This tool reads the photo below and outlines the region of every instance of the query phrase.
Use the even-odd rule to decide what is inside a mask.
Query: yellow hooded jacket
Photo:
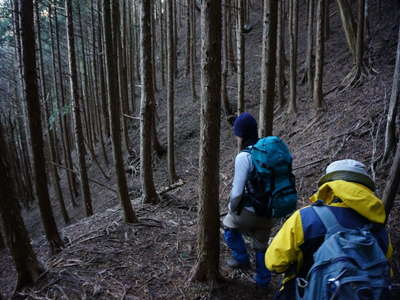
[[[280,273],[287,272],[283,284],[293,277],[300,276],[305,276],[312,263],[312,255],[319,247],[322,243],[326,232],[324,227],[312,208],[309,206],[296,211],[284,224],[273,240],[266,252],[265,257],[265,264],[270,271]],[[356,183],[340,180],[336,180],[322,185],[317,192],[310,198],[311,202],[322,200],[324,204],[330,206],[332,211],[340,223],[345,227],[360,226],[364,223],[373,222],[379,229],[373,233],[377,239],[379,244],[389,259],[392,255],[392,247],[387,233],[384,227],[386,216],[382,201],[366,186]]]

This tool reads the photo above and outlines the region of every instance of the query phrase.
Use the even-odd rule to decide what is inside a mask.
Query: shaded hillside
[[[115,193],[95,184],[91,185],[95,215],[89,218],[83,218],[83,207],[69,207],[74,223],[61,230],[68,246],[60,254],[49,258],[37,211],[24,211],[26,224],[35,238],[33,246],[48,270],[34,287],[24,293],[35,299],[155,299],[270,299],[271,290],[257,290],[251,280],[252,272],[230,271],[223,264],[228,252],[221,239],[221,268],[225,281],[211,293],[206,285],[186,282],[195,260],[198,174],[199,102],[192,102],[189,81],[184,72],[184,54],[181,50],[178,67],[176,115],[176,155],[177,173],[186,182],[183,186],[163,195],[160,204],[154,206],[141,204],[139,197],[140,189],[138,168],[139,138],[136,121],[132,121],[130,134],[134,150],[131,155],[125,157],[130,169],[129,186],[140,223],[135,225],[124,225]],[[377,180],[378,194],[382,193],[390,165],[382,162],[384,126],[391,89],[399,12],[394,9],[394,1],[384,1],[384,17],[379,19],[376,13],[371,14],[372,46],[369,54],[377,75],[366,80],[362,86],[340,92],[337,88],[351,68],[351,58],[346,45],[336,6],[331,6],[331,34],[326,46],[327,52],[324,82],[325,110],[317,114],[314,110],[305,86],[299,86],[298,99],[298,114],[288,115],[285,108],[276,107],[274,134],[285,138],[294,156],[294,168],[300,197],[299,206],[307,205],[308,198],[316,189],[316,183],[330,161],[345,158],[355,158],[365,163]],[[251,12],[251,22],[254,27],[246,36],[246,106],[251,113],[258,115],[262,26],[260,18],[261,4],[254,2]],[[221,196],[220,207],[221,215],[227,210],[226,205],[230,187],[236,145],[229,124],[222,119],[220,167]],[[4,250],[0,255],[0,290],[7,295],[11,293],[16,276],[8,253]],[[166,144],[166,96],[164,90],[158,93],[159,136],[162,143]],[[155,177],[158,189],[168,185],[165,156],[155,160]],[[400,249],[400,234],[398,230],[398,214],[400,205],[396,203],[395,211],[391,215],[389,226],[395,248]],[[305,30],[300,30],[299,45],[299,67],[305,56]],[[231,103],[235,102],[236,82],[235,74],[230,74],[228,86]],[[93,162],[89,166],[89,178],[102,182],[106,182]],[[301,8],[300,28],[305,28],[305,10]],[[111,180],[105,184],[114,189],[115,177],[110,169]],[[377,11],[374,0],[369,11]],[[394,262],[399,263],[399,252]],[[59,208],[55,205],[55,212],[59,214]],[[400,275],[395,267],[397,280]],[[62,181],[65,187],[66,177]]]

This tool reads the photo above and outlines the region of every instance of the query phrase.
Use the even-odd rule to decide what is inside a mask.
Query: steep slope
[[[185,180],[185,185],[163,196],[161,203],[156,206],[142,205],[138,199],[133,201],[141,223],[137,225],[128,225],[123,223],[114,192],[92,184],[95,203],[96,216],[83,219],[82,207],[71,209],[76,223],[63,229],[63,234],[67,242],[67,248],[59,255],[49,258],[44,237],[39,236],[41,232],[38,215],[33,212],[26,212],[26,220],[36,237],[34,241],[35,250],[46,264],[48,271],[35,287],[25,293],[37,298],[102,299],[246,299],[250,298],[269,299],[272,291],[256,290],[250,279],[252,272],[231,271],[226,269],[223,262],[228,252],[222,242],[221,269],[226,281],[211,294],[205,285],[186,282],[195,259],[196,235],[196,219],[199,123],[199,102],[192,102],[189,81],[184,75],[184,51],[181,51],[177,84],[176,147],[177,173]],[[385,1],[384,18],[378,19],[375,1],[371,2],[372,45],[370,56],[378,73],[364,82],[362,86],[339,93],[336,88],[351,68],[351,60],[345,41],[336,7],[333,3],[330,10],[331,20],[331,35],[327,43],[327,59],[325,64],[324,93],[330,91],[325,97],[325,110],[316,114],[305,87],[299,86],[297,115],[288,115],[285,108],[276,107],[274,134],[283,137],[289,145],[294,155],[294,165],[300,197],[299,206],[307,205],[307,198],[316,188],[316,183],[328,163],[336,159],[349,158],[357,159],[368,165],[376,178],[379,195],[383,190],[389,166],[380,162],[383,149],[383,131],[393,72],[398,14],[392,1]],[[246,35],[246,106],[251,113],[257,116],[259,95],[262,24],[260,19],[261,1],[253,1],[251,20],[254,29]],[[226,202],[229,194],[235,148],[235,144],[230,126],[222,119],[220,176],[221,182],[221,214],[226,211]],[[15,275],[9,256],[4,250],[0,255],[0,291],[9,295],[12,289]],[[166,144],[166,100],[165,91],[158,93],[159,131],[161,141]],[[155,162],[155,177],[159,188],[167,185],[167,177],[165,156]],[[300,16],[299,65],[303,62],[305,46],[305,13],[302,7]],[[389,223],[394,244],[399,248],[400,235],[394,225],[398,222],[398,204]],[[134,195],[140,196],[138,174],[132,172],[130,187]],[[234,103],[236,88],[235,74],[231,74],[228,85],[231,103]],[[104,182],[96,166],[91,164],[89,177]],[[132,124],[131,136],[134,145],[138,145],[138,133]],[[127,161],[137,164],[138,146]],[[114,187],[114,175],[110,173],[112,180],[106,184]]]

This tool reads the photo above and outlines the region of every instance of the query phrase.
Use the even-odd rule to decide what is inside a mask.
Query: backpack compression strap
[[[328,234],[337,232],[345,230],[345,228],[338,223],[337,219],[328,206],[324,205],[313,205],[312,207],[315,212],[318,216],[325,227]]]

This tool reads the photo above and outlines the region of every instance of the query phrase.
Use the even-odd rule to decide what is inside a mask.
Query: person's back
[[[381,200],[376,197],[373,191],[375,187],[373,182],[365,170],[365,166],[353,160],[343,160],[332,163],[327,169],[327,174],[321,178],[318,192],[310,198],[313,203],[319,202],[326,205],[335,220],[339,226],[348,229],[359,229],[368,226],[381,251],[390,257],[392,250],[387,233],[384,227],[385,213]],[[309,271],[314,262],[314,255],[324,241],[327,233],[326,227],[313,206],[309,206],[295,212],[285,223],[273,240],[266,253],[265,260],[268,269],[278,273],[286,272],[286,277],[282,284],[283,288],[277,295],[276,299],[296,299],[296,278],[306,278]]]

